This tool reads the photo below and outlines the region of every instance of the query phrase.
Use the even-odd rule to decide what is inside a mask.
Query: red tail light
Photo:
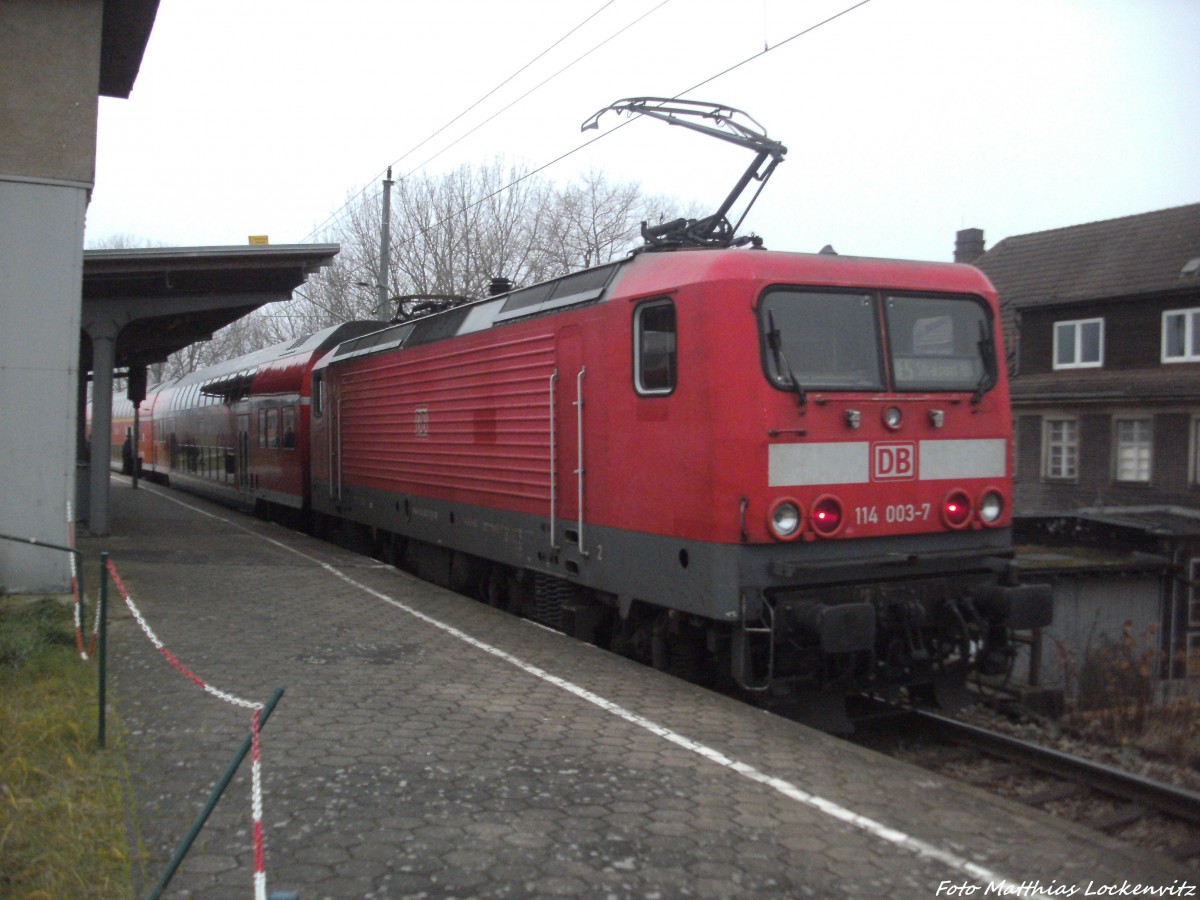
[[[942,515],[944,523],[949,527],[955,529],[961,529],[966,527],[970,521],[972,511],[970,498],[966,493],[960,490],[956,490],[948,494],[943,502]]]
[[[820,535],[824,537],[831,537],[841,529],[843,522],[843,508],[840,500],[831,495],[824,495],[816,500],[811,510],[810,517],[813,529]]]

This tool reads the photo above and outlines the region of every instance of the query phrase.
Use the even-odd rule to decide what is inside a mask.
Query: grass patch
[[[127,897],[133,894],[131,859],[126,833],[119,749],[97,749],[95,663],[83,663],[75,650],[71,609],[49,598],[0,612],[0,898]]]

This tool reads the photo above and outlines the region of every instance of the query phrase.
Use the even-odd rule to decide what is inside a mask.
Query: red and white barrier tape
[[[261,781],[260,714],[264,704],[244,699],[210,685],[185,666],[163,643],[148,624],[125,587],[111,558],[107,563],[108,572],[130,611],[145,635],[175,669],[206,692],[226,702],[253,710],[251,726],[252,755],[251,778],[253,839],[254,851],[254,883],[256,900],[266,900],[265,844],[263,826],[263,802]]]
[[[79,589],[76,558],[74,553],[69,553],[71,584],[76,642],[78,652],[83,660],[87,661],[95,651],[98,635],[100,610],[97,602],[91,640],[85,649],[82,625],[82,600]],[[68,547],[75,550],[75,530],[73,516],[72,504],[68,500],[67,508]]]

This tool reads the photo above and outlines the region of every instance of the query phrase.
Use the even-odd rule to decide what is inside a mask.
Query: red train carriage
[[[1010,630],[1047,623],[1050,601],[1044,588],[1017,587],[1010,575],[1011,425],[995,292],[972,267],[741,250],[650,252],[344,342],[313,367],[312,506],[320,515],[368,525],[381,549],[427,577],[508,605],[556,627],[683,671],[716,663],[745,688],[917,689],[1011,662]]]
[[[264,349],[191,374],[174,383],[151,390],[141,408],[141,438],[138,449],[143,461],[142,474],[245,507],[263,506],[297,510],[307,508],[309,372],[315,360],[339,342],[378,327],[378,323],[352,322]],[[114,464],[118,463],[126,428],[132,425],[132,406],[126,401],[114,401]],[[126,416],[118,418],[118,403],[129,407]]]

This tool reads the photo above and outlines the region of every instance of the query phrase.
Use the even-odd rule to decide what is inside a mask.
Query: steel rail
[[[1200,825],[1200,793],[1165,783],[980,727],[922,710],[915,713],[919,721],[956,738],[966,740],[991,753],[1065,779],[1084,783],[1091,788],[1155,810],[1193,824]]]

